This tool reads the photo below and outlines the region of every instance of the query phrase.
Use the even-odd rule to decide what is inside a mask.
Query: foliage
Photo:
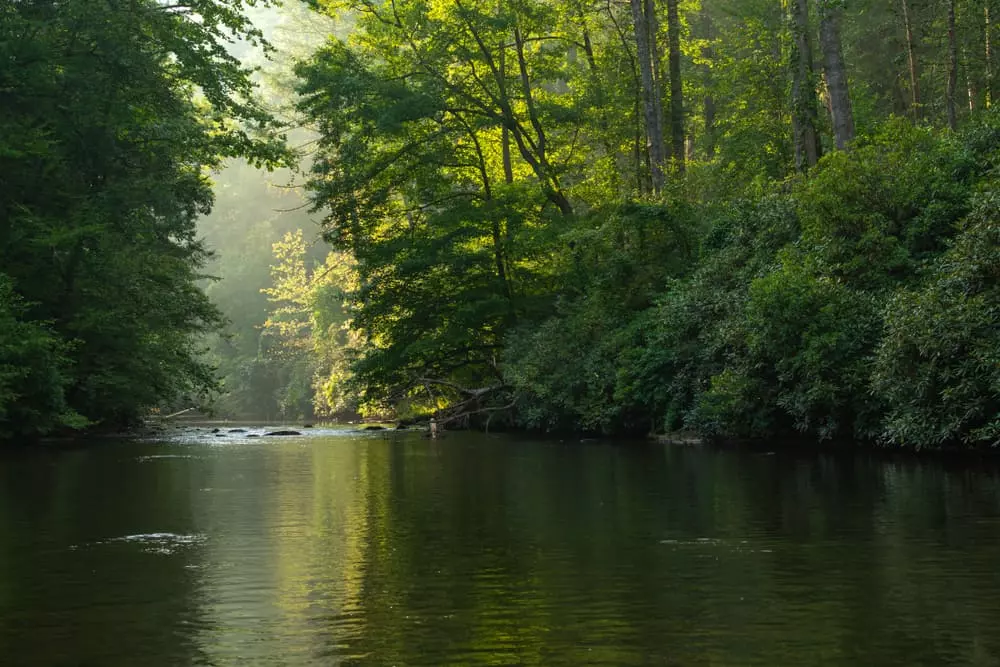
[[[48,433],[57,428],[65,427],[78,428],[86,425],[87,421],[67,407],[65,392],[70,362],[62,343],[45,324],[24,319],[27,308],[15,292],[9,279],[0,273],[0,439]]]
[[[680,3],[681,54],[670,50],[671,75],[683,80],[667,82],[661,54],[645,46],[677,42],[655,15],[678,3],[588,5],[570,0],[514,3],[344,0],[311,3],[324,12],[353,17],[355,32],[332,40],[299,66],[301,111],[320,134],[308,192],[330,243],[357,260],[358,287],[347,294],[356,331],[370,341],[352,366],[358,388],[372,401],[448,414],[478,387],[493,394],[485,409],[514,404],[508,419],[527,428],[636,433],[684,428],[713,436],[766,437],[805,434],[815,439],[857,439],[925,447],[955,440],[977,445],[994,437],[996,386],[990,365],[997,336],[987,287],[958,299],[944,281],[981,226],[995,179],[998,117],[976,111],[992,100],[992,32],[972,18],[982,6],[958,1],[962,62],[949,61],[948,21],[931,4],[907,0],[907,20],[868,0],[824,14],[823,58],[808,54],[814,26],[781,2]],[[813,61],[838,69],[852,87],[857,119],[833,141],[831,120],[821,117],[807,133],[792,108],[832,98]],[[662,123],[655,108],[678,109],[680,100],[650,99],[659,90],[684,93],[683,128],[688,142],[666,186],[659,186]],[[961,74],[968,85],[961,133],[940,129],[955,101],[943,93]],[[800,140],[814,129],[826,154],[813,168]],[[926,366],[932,343],[944,346],[955,361]],[[897,384],[897,372],[925,380]],[[937,403],[949,407],[932,418],[927,412]],[[852,113],[838,93],[838,113]]]
[[[612,432],[684,429],[713,436],[761,438],[803,433],[817,439],[856,439],[910,446],[938,446],[963,439],[968,445],[995,441],[997,332],[996,281],[995,194],[977,192],[992,181],[993,119],[988,117],[959,137],[939,136],[894,121],[849,153],[828,155],[811,175],[784,192],[722,206],[701,204],[691,216],[704,224],[697,261],[681,268],[653,290],[653,303],[629,298],[645,292],[633,273],[621,272],[613,260],[590,266],[584,289],[565,295],[555,316],[508,342],[506,371],[512,385],[524,392],[520,418],[525,427],[576,428]]]
[[[351,388],[352,372],[348,365],[363,347],[363,339],[351,331],[351,313],[344,299],[344,290],[351,289],[357,280],[353,263],[341,253],[331,251],[324,262],[310,266],[303,231],[297,230],[273,245],[272,286],[263,290],[272,306],[262,328],[262,340],[268,341],[266,356],[274,361],[284,361],[291,374],[276,395],[279,413],[284,417],[334,416],[340,414],[353,414],[358,408],[355,394]]]
[[[0,61],[17,65],[0,70],[0,261],[0,418],[9,434],[130,421],[154,405],[194,400],[221,385],[219,405],[227,414],[310,417],[348,411],[434,413],[446,423],[501,422],[533,428],[635,433],[686,429],[713,436],[854,439],[916,447],[997,443],[996,184],[1000,121],[994,108],[995,2],[954,1],[957,30],[939,4],[905,0],[897,11],[870,0],[847,4],[747,0],[584,3],[577,0],[394,0],[315,0],[268,15],[266,0],[0,2]],[[300,149],[304,195],[290,170],[267,181],[254,171],[290,156],[260,98],[280,111]],[[273,50],[247,12],[286,32],[279,61],[257,77],[268,85],[258,99],[249,63]],[[327,248],[310,241],[314,213]],[[805,17],[808,8],[822,9],[819,26]],[[827,103],[829,115],[802,112]],[[228,164],[213,185],[207,174]],[[208,217],[216,195],[223,208]]]
[[[29,435],[89,422],[114,427],[133,421],[145,411],[170,400],[192,400],[215,385],[210,367],[199,360],[196,337],[219,324],[218,312],[195,285],[208,254],[195,233],[195,219],[210,210],[213,196],[207,174],[225,157],[244,156],[258,164],[272,164],[284,155],[279,142],[257,134],[273,130],[270,116],[253,101],[249,71],[224,50],[224,40],[235,38],[256,42],[261,37],[243,15],[244,0],[195,0],[171,7],[149,0],[0,3],[0,61],[16,65],[0,68],[0,174],[0,265],[11,279],[14,315],[28,331],[37,356],[14,390],[22,409],[15,429]],[[44,400],[27,399],[30,392],[40,392]]]
[[[926,286],[900,291],[887,306],[885,332],[880,344],[873,376],[873,389],[885,397],[889,407],[882,439],[889,444],[929,448],[957,442],[1000,444],[1000,242],[1000,194],[993,188],[975,197],[971,210],[952,246],[932,265]]]

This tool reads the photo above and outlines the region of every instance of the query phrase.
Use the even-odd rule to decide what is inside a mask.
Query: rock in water
[[[386,430],[386,428],[381,426],[367,426],[362,430],[369,431],[382,431]]]
[[[278,430],[280,431],[269,432],[264,435],[271,436],[298,436],[302,434],[298,431],[288,430]]]

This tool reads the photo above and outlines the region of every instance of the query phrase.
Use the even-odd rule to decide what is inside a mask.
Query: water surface
[[[736,452],[662,446],[538,442],[516,437],[457,435],[433,442],[414,435],[311,432],[302,438],[187,437],[161,442],[121,442],[70,450],[0,455],[0,660],[4,664],[37,666],[278,665],[881,665],[1000,665],[1000,476],[995,471],[923,461],[878,461],[870,457]]]

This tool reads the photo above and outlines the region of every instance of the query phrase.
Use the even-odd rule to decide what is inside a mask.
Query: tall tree
[[[637,63],[640,70],[644,101],[646,142],[651,180],[651,188],[654,194],[661,192],[665,183],[664,135],[662,126],[661,91],[655,60],[658,50],[655,27],[656,21],[655,6],[651,0],[631,0],[631,5],[636,46]]]
[[[841,7],[839,5],[840,0],[818,0],[820,23],[819,28],[821,49],[823,53],[826,81],[830,99],[830,106],[835,143],[838,149],[843,150],[854,139],[855,131],[853,112],[843,53],[840,30]]]
[[[986,88],[985,99],[985,104],[986,108],[990,108],[992,101],[993,87],[992,39],[991,34],[992,30],[989,0],[985,0],[984,9],[985,29],[984,33],[985,67]]]
[[[792,117],[796,170],[805,171],[817,163],[821,153],[817,121],[817,105],[811,44],[809,36],[808,0],[789,0],[790,23],[793,40],[791,63],[792,75]]]
[[[701,56],[704,62],[701,67],[702,77],[702,84],[705,92],[702,103],[706,157],[710,160],[714,159],[716,150],[716,130],[715,126],[716,114],[716,103],[713,88],[712,64],[715,56],[713,23],[711,13],[703,8],[702,13],[702,25],[704,44],[701,50]]]
[[[681,54],[680,39],[681,25],[678,8],[678,0],[667,0],[669,66],[670,88],[671,155],[674,167],[678,172],[683,173],[685,168],[685,118],[681,72]]]
[[[910,84],[911,102],[911,112],[916,120],[921,114],[921,100],[917,58],[911,10],[908,0],[900,0],[901,4],[907,55]]]
[[[948,0],[947,13],[948,37],[948,53],[949,57],[947,86],[946,91],[946,101],[948,124],[953,131],[957,128],[957,105],[956,101],[958,78],[958,51],[956,31],[956,0]]]
[[[428,383],[482,383],[498,374],[496,353],[504,336],[530,305],[533,286],[546,262],[531,238],[557,229],[573,219],[573,207],[561,178],[566,168],[599,153],[599,142],[582,142],[578,118],[583,113],[567,82],[588,82],[587,64],[568,57],[566,44],[578,45],[578,34],[567,35],[553,6],[540,2],[498,7],[495,1],[463,0],[443,5],[425,0],[399,0],[391,5],[353,1],[363,39],[353,45],[334,41],[301,67],[303,110],[320,127],[322,136],[310,188],[315,208],[324,212],[326,237],[358,260],[358,287],[352,296],[359,311],[354,321],[373,341],[356,368],[373,401],[425,395]]]

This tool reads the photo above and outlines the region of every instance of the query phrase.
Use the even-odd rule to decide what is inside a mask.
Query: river
[[[435,442],[413,434],[313,431],[301,437],[248,439],[241,434],[184,433],[162,441],[114,442],[70,449],[46,448],[0,454],[0,663],[25,666],[290,665],[1000,665],[1000,475],[997,470],[930,460],[887,460],[865,455],[730,451],[657,445],[534,441],[525,437],[454,434]]]

